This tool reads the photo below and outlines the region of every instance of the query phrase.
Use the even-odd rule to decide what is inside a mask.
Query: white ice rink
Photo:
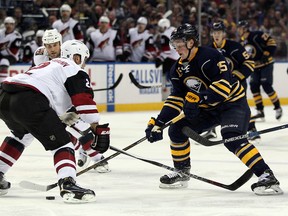
[[[58,188],[45,192],[41,192],[24,189],[19,186],[19,181],[26,180],[45,185],[57,182],[56,175],[53,165],[53,160],[50,152],[46,152],[39,142],[34,141],[30,147],[26,149],[23,155],[6,175],[12,186],[8,194],[0,198],[0,216],[7,216],[103,216],[181,216],[258,216],[288,216],[288,129],[285,129],[262,135],[262,142],[257,146],[265,160],[273,170],[280,183],[285,194],[278,196],[256,196],[250,189],[251,184],[257,181],[257,177],[253,176],[249,182],[234,192],[223,189],[192,178],[187,189],[177,190],[164,190],[158,188],[160,176],[170,171],[123,155],[113,158],[109,162],[112,173],[101,174],[90,171],[78,177],[78,182],[81,186],[90,188],[96,192],[97,202],[86,204],[65,204],[60,197]],[[230,184],[246,171],[246,167],[222,145],[212,147],[196,146],[192,140],[191,151],[192,169],[190,173],[226,184]],[[109,122],[111,129],[111,145],[122,149],[143,137],[147,121],[159,112],[147,112],[113,113],[102,113],[102,123]],[[166,129],[164,140],[151,144],[146,141],[129,150],[129,153],[172,166],[167,131]],[[275,120],[275,114],[272,107],[265,107],[266,122],[257,123],[258,130],[264,129],[288,123],[288,107],[284,106],[284,115],[281,121]],[[1,142],[9,132],[4,123],[0,121],[0,134]],[[56,200],[46,200],[45,196],[56,196]],[[112,155],[114,151],[110,150],[105,153],[106,156]]]

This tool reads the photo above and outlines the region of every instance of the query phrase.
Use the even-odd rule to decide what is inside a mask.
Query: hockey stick
[[[209,179],[203,178],[205,177],[198,176],[194,174],[189,174],[189,175],[174,168],[170,167],[166,165],[155,161],[142,158],[128,153],[115,147],[111,146],[110,145],[110,149],[115,150],[113,151],[119,152],[126,155],[139,160],[146,162],[159,167],[164,168],[171,171],[179,173],[186,176],[190,176],[192,178],[220,187],[231,191],[235,191],[236,190],[246,183],[253,175],[253,173],[250,169],[246,171],[243,175],[236,180],[236,181],[229,185],[226,185]]]
[[[48,191],[56,187],[57,187],[58,183],[56,183],[48,185],[42,185],[38,184],[28,181],[22,181],[18,184],[23,188],[40,191]],[[97,167],[98,166],[102,163],[107,161],[121,154],[121,152],[117,152],[105,158],[86,168],[78,172],[77,171],[77,176],[81,175],[92,169]],[[162,126],[162,130],[166,128],[172,124],[180,120],[184,117],[184,113],[180,113],[180,114],[168,122],[163,125],[165,126]],[[122,151],[126,151],[137,145],[141,143],[147,139],[146,136],[145,136],[133,143],[126,147],[122,149]]]
[[[136,87],[140,89],[155,88],[161,88],[162,86],[162,84],[158,85],[148,86],[141,85],[135,78],[136,77],[134,77],[132,72],[130,72],[129,75],[129,77],[131,81]]]
[[[121,73],[115,83],[111,86],[107,88],[96,89],[92,90],[95,92],[96,91],[102,91],[115,89],[119,84],[121,81],[123,77],[123,74]]]
[[[252,136],[250,134],[246,134],[233,137],[232,137],[228,139],[215,141],[211,141],[203,137],[189,127],[185,126],[186,127],[183,127],[182,131],[185,135],[202,145],[207,146],[212,146],[216,145],[233,141],[238,140],[244,139],[250,137],[248,136]],[[271,132],[288,128],[288,124],[286,124],[284,125],[278,126],[262,130],[258,131],[257,130],[258,134],[263,134]]]

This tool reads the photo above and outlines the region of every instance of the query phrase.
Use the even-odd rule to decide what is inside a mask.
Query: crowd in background
[[[193,24],[198,25],[198,11],[197,0],[172,0],[168,2],[167,0],[64,0],[0,0],[0,28],[4,27],[4,20],[6,16],[11,16],[15,19],[16,29],[22,36],[22,47],[36,36],[36,32],[40,29],[44,30],[52,27],[53,23],[60,18],[59,9],[64,3],[69,5],[72,9],[71,13],[71,17],[78,21],[84,38],[84,42],[88,41],[91,32],[98,28],[100,17],[104,15],[109,18],[111,28],[118,31],[120,37],[120,41],[125,42],[129,29],[135,27],[140,17],[146,17],[148,21],[146,28],[154,37],[156,46],[158,33],[157,24],[168,9],[172,9],[172,14],[168,18],[172,25],[176,27],[187,22]],[[288,37],[288,3],[284,0],[260,0],[256,1],[246,0],[239,0],[240,4],[239,13],[239,20],[248,20],[250,24],[250,30],[260,30],[269,33],[272,37],[276,39],[278,45],[275,59],[279,61],[288,59],[287,55]],[[201,45],[207,45],[211,42],[210,29],[213,22],[221,20],[225,23],[227,30],[228,38],[238,40],[236,31],[237,23],[236,19],[237,9],[237,1],[227,0],[202,0],[201,17]],[[20,63],[23,58],[19,58]]]

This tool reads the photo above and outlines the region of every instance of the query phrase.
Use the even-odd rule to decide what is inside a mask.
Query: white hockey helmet
[[[7,24],[9,23],[14,24],[15,24],[15,19],[12,17],[9,16],[4,19],[4,24],[8,23]]]
[[[43,44],[49,44],[53,43],[60,42],[61,45],[62,43],[62,35],[55,29],[48,29],[50,30],[46,30],[43,35],[42,40]]]
[[[163,18],[158,21],[158,26],[163,29],[166,28],[166,29],[170,27],[170,20],[166,18]]]
[[[78,40],[67,40],[69,41],[65,41],[61,46],[61,57],[70,59],[74,61],[73,58],[74,55],[77,54],[81,56],[81,62],[80,66],[83,64],[86,59],[90,56],[88,47],[82,42]]]
[[[67,11],[71,13],[72,9],[71,9],[70,5],[66,4],[63,4],[60,8],[60,12],[65,11]]]
[[[137,23],[147,25],[148,21],[147,22],[147,18],[143,17],[139,17],[137,21]]]

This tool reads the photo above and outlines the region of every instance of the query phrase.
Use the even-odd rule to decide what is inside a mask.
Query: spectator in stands
[[[143,17],[140,17],[137,21],[137,26],[134,28],[129,29],[127,40],[123,47],[124,54],[124,59],[133,62],[154,62],[154,60],[156,56],[156,47],[154,46],[154,42],[153,35],[149,33],[150,32],[146,29],[147,23],[147,18]]]
[[[63,43],[68,40],[75,39],[82,41],[84,40],[84,36],[78,21],[70,17],[72,9],[71,8],[68,4],[63,4],[60,8],[60,13],[61,19],[56,20],[52,25],[52,27],[58,30],[62,36],[62,41]]]
[[[24,45],[23,53],[23,57],[22,61],[26,63],[30,63],[31,64],[33,59],[34,53],[39,47],[43,45],[42,43],[42,39],[44,32],[44,30],[38,30],[36,33],[35,39],[31,41]]]
[[[20,49],[22,40],[22,36],[19,32],[15,30],[15,22],[14,18],[10,17],[6,17],[4,21],[5,28],[0,30],[0,82],[1,82],[6,78],[7,78],[9,74],[8,70],[9,66],[16,63],[19,59]]]
[[[89,48],[91,55],[92,56],[90,61],[95,62],[102,62],[104,61],[109,62],[113,62],[121,58],[121,57],[123,53],[122,49],[122,45],[120,42],[120,37],[117,31],[112,29],[110,26],[110,21],[108,17],[106,16],[101,16],[99,22],[99,28],[90,34],[90,38],[88,42],[87,43],[87,47]]]

